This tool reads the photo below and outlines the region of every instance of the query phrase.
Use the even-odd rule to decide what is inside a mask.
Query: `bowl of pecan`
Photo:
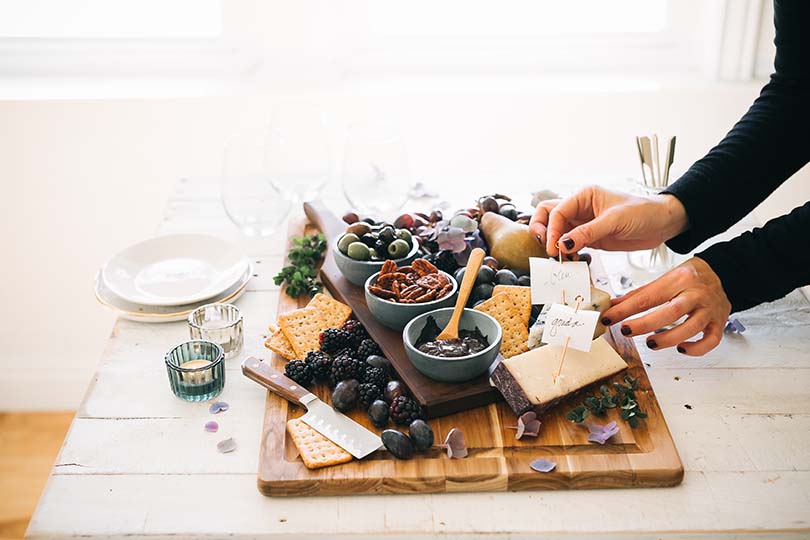
[[[409,265],[399,267],[392,261],[385,261],[380,271],[369,277],[365,285],[365,299],[371,314],[382,324],[394,330],[401,330],[414,318],[424,313],[437,309],[454,305],[458,287],[457,283],[452,276],[439,270],[431,263],[423,259],[416,259]]]

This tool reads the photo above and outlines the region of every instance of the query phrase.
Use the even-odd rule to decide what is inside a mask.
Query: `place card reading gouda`
[[[546,315],[546,321],[541,339],[542,342],[551,345],[564,345],[568,339],[568,347],[586,352],[590,351],[595,329],[600,317],[599,312],[562,305],[554,302]]]

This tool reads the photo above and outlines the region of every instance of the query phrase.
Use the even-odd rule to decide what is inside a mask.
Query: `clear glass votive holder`
[[[187,401],[197,402],[206,401],[220,394],[225,385],[224,353],[222,347],[216,343],[204,340],[192,340],[177,345],[166,354],[165,359],[170,385],[176,396]]]
[[[199,307],[189,314],[188,321],[191,339],[213,341],[221,346],[227,359],[238,355],[242,350],[244,338],[243,331],[243,318],[239,309],[231,304],[208,304]]]

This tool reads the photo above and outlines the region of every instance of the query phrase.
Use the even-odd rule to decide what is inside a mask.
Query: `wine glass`
[[[266,153],[267,145],[266,136],[254,134],[238,134],[230,138],[226,143],[223,156],[221,186],[221,198],[227,215],[245,236],[265,238],[274,235],[288,216],[293,206],[290,196],[279,190],[271,183],[267,169],[267,160]]]
[[[270,180],[275,188],[282,192],[289,193],[298,201],[306,201],[317,197],[330,178],[332,167],[331,145],[323,112],[320,108],[310,103],[286,102],[277,106],[271,115],[269,127],[266,158]]]
[[[359,212],[380,217],[390,217],[404,205],[407,200],[412,181],[404,144],[400,136],[390,126],[354,126],[348,130],[342,172],[342,179],[344,194],[353,208]]]

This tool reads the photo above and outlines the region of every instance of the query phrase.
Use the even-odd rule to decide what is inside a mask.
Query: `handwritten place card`
[[[564,345],[566,338],[570,338],[568,346],[589,353],[592,344],[594,331],[600,315],[599,311],[593,311],[581,309],[577,311],[572,307],[557,303],[553,303],[547,314],[541,341],[548,344],[557,345]]]
[[[590,304],[590,271],[587,263],[583,261],[567,262],[559,262],[553,259],[539,258],[530,258],[531,297],[532,304],[547,304],[555,302],[562,302],[563,290],[565,294],[565,302],[573,305],[574,299],[577,295],[583,296],[583,304]]]

